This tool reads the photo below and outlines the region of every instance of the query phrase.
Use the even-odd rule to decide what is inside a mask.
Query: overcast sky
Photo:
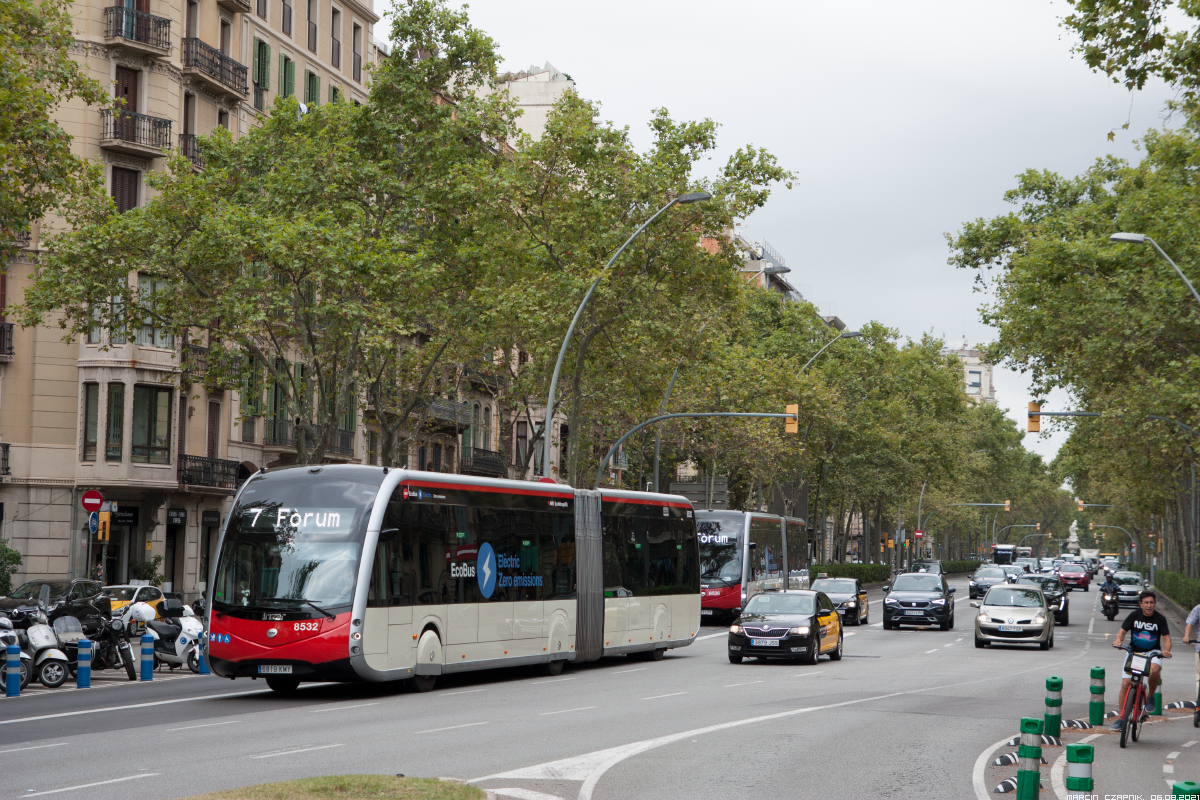
[[[794,190],[780,190],[740,229],[750,240],[769,240],[793,269],[788,279],[825,313],[837,314],[852,328],[875,319],[914,339],[929,331],[953,343],[990,341],[996,334],[979,320],[982,295],[973,292],[973,275],[948,267],[945,237],[969,220],[1007,212],[1002,195],[1028,167],[1075,175],[1104,154],[1137,159],[1134,141],[1148,128],[1162,125],[1166,90],[1158,85],[1133,96],[1071,55],[1072,35],[1057,24],[1069,7],[1061,0],[937,0],[817,2],[811,0],[716,2],[708,0],[575,0],[569,3],[515,4],[508,0],[479,0],[470,4],[471,21],[496,39],[507,70],[548,62],[572,76],[582,97],[602,103],[602,118],[630,127],[637,144],[648,145],[651,109],[665,106],[676,119],[711,118],[720,123],[721,161],[743,143],[766,147],[800,178]],[[997,369],[997,400],[1024,427],[1029,382],[1017,372]],[[1028,447],[1051,459],[1065,436],[1025,439]],[[1065,397],[1051,397],[1046,409],[1065,407]]]

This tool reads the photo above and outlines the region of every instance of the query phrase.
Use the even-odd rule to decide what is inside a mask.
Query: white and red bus
[[[802,574],[808,554],[807,533],[804,519],[782,517],[765,513],[719,510],[695,511],[701,564],[701,615],[708,617],[730,619],[736,617],[749,598],[766,588],[808,588]]]
[[[557,675],[565,663],[623,654],[661,658],[667,649],[691,644],[699,630],[699,557],[692,506],[680,496],[611,490],[589,491],[558,485],[351,465],[323,465],[264,470],[252,476],[238,492],[221,540],[212,578],[207,656],[214,673],[229,678],[266,678],[271,689],[290,692],[302,681],[383,681],[413,679],[421,691],[431,690],[439,674],[536,663]]]
[[[993,554],[992,559],[993,563],[1000,565],[1011,564],[1015,563],[1016,554],[1015,553],[1015,546],[1010,544],[992,544],[992,551]]]

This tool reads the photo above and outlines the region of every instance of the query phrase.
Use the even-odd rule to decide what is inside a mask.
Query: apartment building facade
[[[260,402],[246,419],[236,390],[205,384],[204,349],[148,326],[120,333],[96,329],[81,341],[64,341],[57,327],[17,328],[2,315],[7,303],[20,303],[54,218],[36,222],[0,278],[0,535],[24,555],[15,579],[95,576],[109,584],[130,580],[130,566],[162,555],[166,585],[191,599],[203,591],[223,519],[236,486],[258,467],[295,458],[290,422],[266,416]],[[57,109],[56,120],[72,136],[75,153],[103,164],[104,177],[119,212],[143,205],[149,198],[146,174],[165,167],[165,157],[177,149],[203,168],[197,138],[222,126],[235,138],[245,134],[281,94],[311,105],[333,100],[366,101],[370,68],[387,52],[373,41],[378,18],[370,0],[126,0],[110,6],[95,0],[76,0],[73,9],[76,37],[70,53],[122,103],[105,111],[72,100]],[[367,460],[360,410],[352,410],[330,452],[331,460]],[[102,543],[90,532],[79,499],[88,489],[100,490],[113,513],[110,540]],[[131,276],[143,291],[155,289],[143,276]]]
[[[993,379],[993,366],[983,360],[984,353],[976,348],[972,348],[965,338],[959,348],[943,347],[941,353],[945,355],[953,354],[957,356],[963,369],[964,389],[969,398],[977,404],[995,405],[997,401]]]

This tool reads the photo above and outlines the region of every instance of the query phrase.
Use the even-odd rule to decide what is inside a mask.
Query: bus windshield
[[[739,545],[743,533],[744,515],[739,512],[698,512],[696,525],[701,565],[701,582],[711,585],[725,586],[740,585],[742,578],[742,563]]]
[[[255,477],[242,492],[231,514],[220,554],[212,607],[298,608],[314,604],[322,608],[348,605],[352,601],[366,524],[383,475],[380,471],[362,472],[366,482],[326,479],[297,468]]]
[[[995,564],[1000,565],[1013,563],[1014,559],[1014,550],[1012,546],[1006,547],[993,547],[993,560]]]

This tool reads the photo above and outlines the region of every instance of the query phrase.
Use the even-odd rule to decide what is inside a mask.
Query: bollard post
[[[205,649],[207,642],[207,634],[202,632],[197,646],[198,670],[198,674],[203,675],[208,675],[212,674],[207,664],[205,653]]]
[[[76,671],[76,680],[77,684],[76,688],[83,689],[90,688],[91,658],[91,650],[92,644],[90,640],[85,638],[78,641],[78,647]]]
[[[1161,690],[1157,690],[1154,695],[1154,709],[1151,713],[1155,715],[1162,715],[1162,695]]]
[[[1046,691],[1044,724],[1046,736],[1060,737],[1062,694],[1063,680],[1052,676],[1046,679]]]
[[[1200,783],[1188,781],[1176,781],[1171,784],[1172,794],[1172,798],[1186,798],[1190,799],[1200,796]]]
[[[1092,745],[1080,744],[1067,744],[1066,749],[1067,769],[1066,786],[1067,792],[1076,792],[1091,793],[1094,789],[1094,782],[1092,776],[1092,765],[1094,758],[1094,749]]]
[[[1091,696],[1089,704],[1089,723],[1094,726],[1103,725],[1104,719],[1105,668],[1099,667],[1092,667],[1090,673],[1091,681],[1090,690]]]
[[[153,647],[154,639],[152,635],[148,634],[144,634],[141,638],[141,681],[151,681],[153,678]]]
[[[18,697],[20,693],[21,676],[20,671],[20,647],[16,645],[9,645],[6,649],[6,688],[5,686],[6,697]]]
[[[1018,751],[1018,764],[1016,800],[1038,800],[1040,788],[1041,736],[1043,729],[1043,722],[1034,718],[1022,718],[1020,725],[1020,745]]]

